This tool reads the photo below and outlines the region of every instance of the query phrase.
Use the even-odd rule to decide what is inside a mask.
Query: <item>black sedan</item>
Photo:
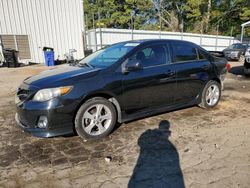
[[[98,51],[94,53],[75,64],[52,69],[26,79],[18,89],[16,96],[16,120],[18,125],[35,136],[42,137],[49,137],[74,133],[75,130],[82,138],[98,138],[106,136],[112,131],[118,121],[120,123],[180,108],[198,105],[204,108],[211,108],[217,105],[220,100],[224,77],[227,71],[226,67],[227,61],[212,56],[205,50],[199,46],[190,42],[174,40],[138,40],[118,43]]]

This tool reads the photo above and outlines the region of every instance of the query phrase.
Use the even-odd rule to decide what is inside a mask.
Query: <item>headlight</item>
[[[33,98],[34,101],[38,101],[40,102],[47,101],[53,98],[57,97],[62,96],[70,92],[73,87],[71,86],[67,86],[65,87],[51,88],[39,90],[35,95]]]
[[[238,56],[238,53],[240,53],[236,51],[232,51],[231,54],[231,55]]]
[[[250,51],[246,51],[245,56],[250,56]]]

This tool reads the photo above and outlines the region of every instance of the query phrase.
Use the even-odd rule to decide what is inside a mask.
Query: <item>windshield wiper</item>
[[[93,66],[86,62],[87,63],[85,63],[88,67],[93,68]]]
[[[91,68],[94,68],[94,66],[90,65],[90,64],[86,62],[84,63],[79,63],[80,66],[87,66]]]

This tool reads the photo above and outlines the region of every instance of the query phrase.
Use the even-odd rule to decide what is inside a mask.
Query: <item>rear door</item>
[[[130,59],[135,59],[140,60],[142,66],[142,70],[132,71],[128,73],[123,76],[123,97],[122,104],[127,114],[134,113],[134,112],[143,110],[147,108],[151,108],[163,105],[169,105],[174,103],[175,87],[176,87],[175,76],[175,72],[172,65],[170,63],[170,49],[168,44],[164,43],[159,43],[155,44],[148,45],[140,49],[131,56]]]
[[[177,91],[175,97],[176,103],[184,103],[189,102],[196,99],[201,92],[210,75],[211,66],[210,62],[206,57],[203,51],[197,46],[191,43],[179,41],[177,42],[171,42],[172,58],[172,63],[174,64],[176,72],[177,87]]]

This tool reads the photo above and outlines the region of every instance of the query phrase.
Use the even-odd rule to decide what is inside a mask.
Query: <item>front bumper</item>
[[[76,100],[71,99],[67,98],[55,98],[51,100],[44,102],[37,102],[30,100],[20,102],[16,104],[16,113],[15,118],[18,125],[26,132],[28,132],[37,137],[52,137],[61,135],[74,134],[74,119],[75,111],[79,104]],[[41,116],[46,117],[47,119],[47,124],[46,128],[39,128],[38,123]]]
[[[45,138],[58,136],[62,135],[66,135],[73,134],[73,130],[72,127],[66,127],[58,129],[53,130],[37,128],[31,128],[26,126],[28,125],[24,125],[20,120],[20,118],[17,112],[15,115],[15,119],[17,124],[20,128],[26,132],[31,133],[33,136],[38,137],[43,137]]]
[[[234,54],[225,54],[226,59],[233,60],[239,60],[239,56]]]

